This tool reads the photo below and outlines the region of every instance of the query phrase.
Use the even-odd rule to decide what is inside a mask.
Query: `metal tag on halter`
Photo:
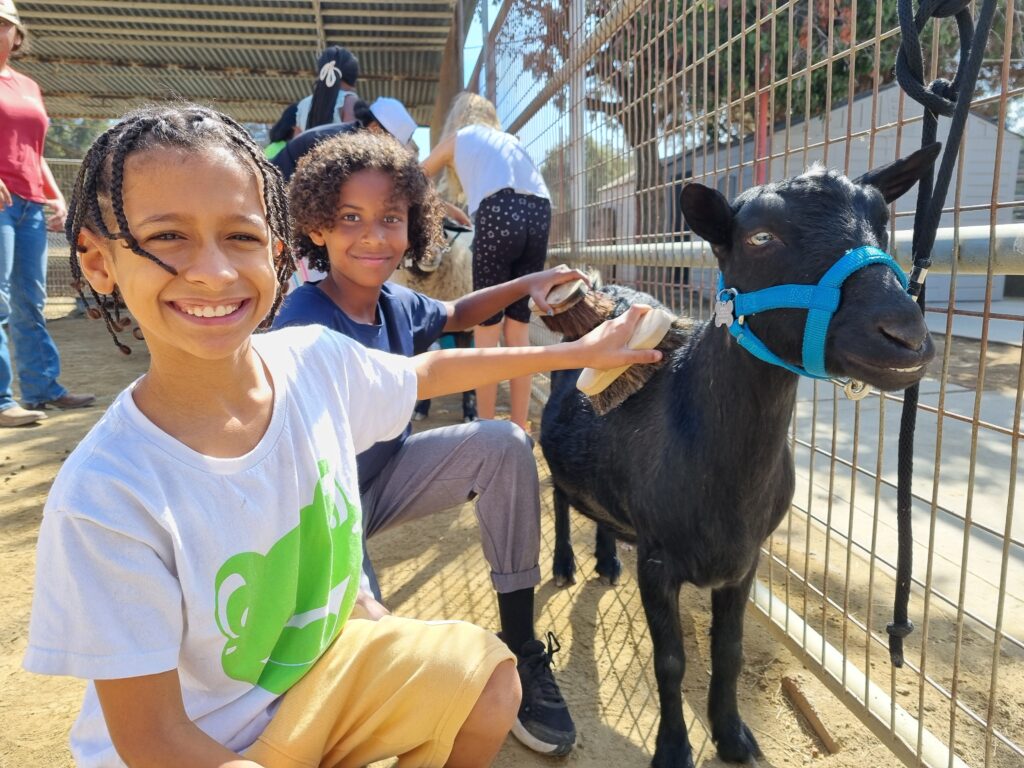
[[[871,387],[865,383],[854,379],[850,379],[844,384],[843,389],[845,395],[849,400],[858,401],[866,397],[871,392]]]
[[[734,314],[734,302],[732,298],[736,293],[727,290],[723,290],[718,294],[714,311],[714,323],[715,327],[724,326],[728,328],[732,325],[735,319]],[[726,296],[731,297],[726,300]]]

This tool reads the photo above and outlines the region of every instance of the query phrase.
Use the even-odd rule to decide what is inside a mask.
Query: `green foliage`
[[[598,190],[625,175],[631,167],[628,158],[607,145],[600,143],[592,136],[588,134],[584,139],[584,160],[587,194],[587,203],[596,202]],[[571,173],[571,149],[566,145],[558,145],[549,151],[541,164],[540,170],[552,196],[552,205],[559,210],[568,210],[569,180]]]
[[[821,115],[836,103],[895,80],[894,67],[900,40],[896,0],[793,0],[789,3],[778,0],[646,0],[589,59],[586,70],[589,109],[604,112],[620,122],[633,147],[683,129],[692,143],[751,132],[764,102],[758,103],[758,90],[770,84],[769,121]],[[520,12],[509,28],[507,38],[521,46],[525,70],[544,81],[568,61],[571,39],[567,1],[555,5],[548,0],[519,0]],[[1023,11],[1016,11],[1013,40],[1005,41],[1006,3],[1000,3],[980,84],[982,93],[1000,93],[1003,45],[1010,45],[1010,88],[1024,86]],[[958,60],[957,28],[953,19],[929,21],[921,35],[928,77],[952,77]],[[585,30],[590,35],[615,4],[612,0],[589,0]]]
[[[51,158],[81,159],[96,138],[110,127],[114,121],[105,119],[83,118],[53,118],[47,133],[44,151],[44,157]]]

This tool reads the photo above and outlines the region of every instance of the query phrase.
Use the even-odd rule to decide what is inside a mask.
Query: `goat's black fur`
[[[653,766],[681,768],[694,765],[682,713],[681,684],[685,665],[678,602],[682,582],[712,588],[711,673],[708,708],[711,735],[723,760],[744,762],[759,754],[758,744],[737,711],[736,688],[742,661],[742,621],[761,545],[787,512],[794,492],[794,467],[787,434],[795,402],[797,375],[759,360],[738,346],[725,328],[697,325],[689,339],[671,355],[645,387],[603,417],[596,416],[587,398],[574,388],[578,371],[555,372],[542,422],[541,445],[553,476],[555,509],[562,512],[561,535],[568,534],[564,518],[570,504],[620,538],[637,543],[638,583],[652,639],[661,715]],[[847,250],[863,245],[887,247],[888,204],[909,189],[934,161],[938,147],[931,147],[854,182],[837,173],[815,170],[785,181],[748,190],[730,205],[717,191],[698,184],[687,185],[682,192],[683,211],[690,229],[710,242],[727,285],[745,292],[780,284],[816,282]],[[832,375],[857,378],[882,389],[904,388],[920,378],[935,352],[919,309],[888,268],[875,264],[855,272],[842,287],[842,300],[827,333],[826,368]],[[784,360],[799,364],[805,310],[778,310],[747,318],[753,331]],[[613,292],[621,310],[631,303],[652,298],[621,287]],[[767,231],[771,239],[751,237]]]

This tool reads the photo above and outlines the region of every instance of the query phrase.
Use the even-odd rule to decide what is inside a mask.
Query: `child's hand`
[[[635,304],[619,316],[603,323],[578,340],[574,345],[578,347],[581,358],[580,366],[604,370],[635,364],[647,364],[661,361],[662,353],[657,349],[641,350],[629,349],[627,346],[642,317],[652,309],[649,305]]]
[[[581,278],[589,287],[590,281],[587,275],[577,269],[572,269],[563,264],[551,269],[527,275],[529,295],[538,308],[545,314],[551,314],[551,308],[547,303],[546,298],[551,289],[557,285]]]
[[[472,228],[474,223],[462,209],[448,202],[444,202],[443,205],[447,216],[457,223],[465,227]]]
[[[390,615],[389,611],[369,593],[364,591],[360,591],[357,596],[356,601],[351,614],[351,618],[362,619],[367,619],[376,621],[385,616]]]

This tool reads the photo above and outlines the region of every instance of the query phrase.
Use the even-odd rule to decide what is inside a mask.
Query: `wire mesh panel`
[[[48,232],[47,297],[48,304],[63,306],[73,304],[72,300],[77,295],[71,285],[73,280],[69,264],[69,248],[63,232]],[[81,161],[76,159],[48,158],[47,162],[59,187],[66,199],[70,200]],[[61,311],[55,306],[53,311]]]
[[[754,595],[757,610],[905,764],[1015,766],[1024,764],[1024,530],[1018,497],[1024,303],[1022,134],[1024,130],[1024,51],[1020,3],[1000,2],[935,246],[936,267],[927,284],[926,317],[939,353],[920,386],[913,500],[915,566],[910,616],[918,629],[907,639],[906,666],[893,669],[886,646],[895,572],[896,447],[902,393],[886,393],[851,403],[832,383],[801,382],[791,432],[798,488],[790,515],[767,542]],[[600,268],[604,280],[636,286],[679,312],[707,318],[717,269],[709,249],[691,238],[678,203],[683,184],[696,180],[731,197],[754,185],[797,174],[816,162],[855,176],[911,153],[922,144],[922,108],[905,96],[892,74],[900,39],[896,1],[820,0],[747,2],[662,0],[508,0],[496,11],[473,86],[493,99],[507,128],[518,134],[541,167],[554,201],[549,259]],[[949,19],[931,22],[921,34],[931,78],[950,75],[957,66],[957,26]],[[915,198],[911,192],[891,209],[890,253],[908,265]]]

